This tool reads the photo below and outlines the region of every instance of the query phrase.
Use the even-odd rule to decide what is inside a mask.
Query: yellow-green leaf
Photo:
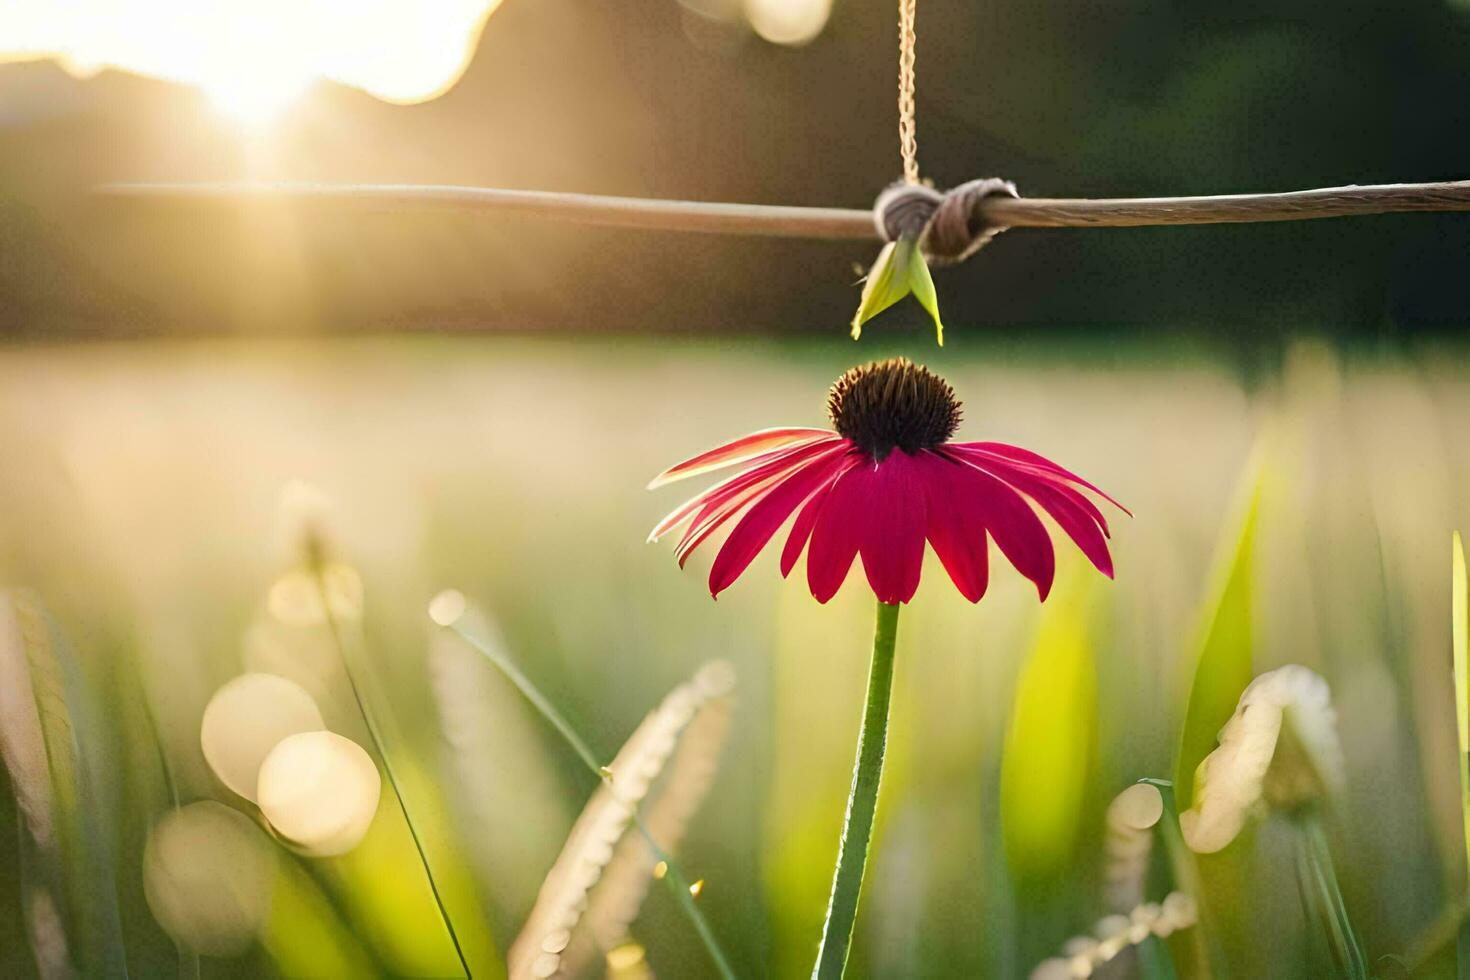
[[[1235,517],[1218,543],[1210,587],[1199,615],[1196,665],[1176,761],[1175,774],[1176,797],[1182,808],[1191,804],[1195,771],[1200,762],[1215,748],[1219,731],[1235,711],[1239,697],[1252,678],[1253,626],[1253,584],[1252,561],[1262,469],[1255,464],[1247,471]]]
[[[880,252],[865,280],[859,307],[852,322],[851,333],[854,340],[861,336],[861,325],[909,294],[911,286],[909,269],[911,258],[917,252],[914,239],[902,237],[896,241],[887,243]]]
[[[937,295],[928,266],[915,239],[905,236],[884,246],[865,280],[859,308],[852,321],[851,332],[853,339],[860,339],[863,324],[908,295],[913,294],[935,322],[939,346],[943,346],[943,327],[939,313]]]
[[[330,901],[315,880],[293,862],[283,858],[274,884],[271,911],[262,931],[261,942],[284,976],[311,976],[323,978],[345,978],[375,976],[379,972],[359,941],[339,918]]]
[[[1035,640],[1019,678],[1002,760],[1001,803],[1004,846],[1013,873],[1028,878],[1053,876],[1070,866],[1081,825],[1096,736],[1097,679],[1094,649],[1089,627],[1091,578],[1078,576],[1060,584],[1043,609]]]
[[[942,347],[944,343],[944,330],[939,311],[937,295],[930,272],[921,250],[917,248],[913,250],[909,265],[909,282],[912,293],[932,318],[936,327],[938,345]]]

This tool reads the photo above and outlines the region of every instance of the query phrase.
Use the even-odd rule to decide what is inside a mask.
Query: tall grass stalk
[[[1336,975],[1352,980],[1368,980],[1369,974],[1367,959],[1360,940],[1350,921],[1320,819],[1315,812],[1307,811],[1294,819],[1298,831],[1297,870],[1302,897],[1308,915],[1325,935]]]
[[[877,603],[874,643],[864,712],[852,782],[829,903],[813,977],[828,980],[841,977],[845,971],[868,856],[886,748],[899,608],[898,604]]]
[[[1166,943],[1158,937],[1150,936],[1137,946],[1137,961],[1141,980],[1177,980],[1178,973]]]
[[[420,834],[413,820],[375,717],[362,694],[345,640],[332,608],[332,602],[325,576],[325,563],[320,545],[309,541],[306,550],[309,568],[321,603],[324,619],[340,660],[354,700],[378,755],[382,760],[385,773],[414,845],[439,914],[467,980],[472,977],[472,972],[435,878]]]
[[[1454,685],[1456,702],[1461,789],[1461,805],[1466,847],[1467,870],[1470,870],[1470,582],[1467,577],[1464,543],[1457,530],[1452,537],[1452,637]],[[1461,980],[1470,980],[1470,918],[1461,917],[1459,925],[1457,943],[1457,977]]]
[[[171,763],[160,732],[151,697],[145,683],[141,694],[142,712],[151,742],[156,754],[164,784],[172,810],[177,811],[182,807],[181,797]],[[201,975],[200,955],[172,936],[178,959],[180,980],[197,980]],[[131,668],[140,679],[146,676],[135,653],[130,663]]]
[[[1199,763],[1215,749],[1220,728],[1234,714],[1240,695],[1253,679],[1255,570],[1254,555],[1263,477],[1262,451],[1259,447],[1236,492],[1235,515],[1225,526],[1216,547],[1209,589],[1199,611],[1195,645],[1195,665],[1176,757],[1173,789],[1179,805],[1187,808],[1193,800],[1194,777]]]
[[[588,770],[599,780],[610,781],[611,773],[604,765],[600,764],[588,745],[560,712],[523,672],[500,650],[463,629],[458,623],[452,622],[445,626],[489,660],[558,732]],[[689,882],[674,859],[656,841],[636,807],[631,816],[634,825],[657,860],[666,870],[663,876],[675,900],[691,923],[723,980],[734,980],[735,975],[708,922],[696,902]]]

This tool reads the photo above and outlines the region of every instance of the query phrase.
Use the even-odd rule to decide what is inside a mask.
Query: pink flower
[[[675,553],[681,566],[693,551],[738,516],[713,562],[708,583],[713,597],[731,585],[794,513],[779,564],[785,577],[806,549],[809,590],[823,604],[837,592],[858,554],[875,595],[884,603],[908,603],[919,583],[926,539],[963,596],[977,603],[988,586],[988,538],[993,538],[1006,559],[1046,597],[1053,581],[1055,560],[1050,533],[1036,511],[1046,513],[1102,574],[1113,577],[1107,521],[1089,492],[1127,511],[1091,483],[1032,451],[996,442],[949,443],[961,419],[960,405],[947,382],[906,359],[891,359],[851,369],[831,387],[827,408],[836,432],[813,428],[779,428],[760,431],[700,454],[658,475],[649,488],[738,465],[741,471],[680,505],[651,531],[650,542],[687,524]]]

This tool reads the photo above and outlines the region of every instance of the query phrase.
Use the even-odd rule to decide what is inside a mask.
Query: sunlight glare
[[[297,77],[272,75],[268,77],[232,79],[206,82],[201,85],[213,106],[225,116],[247,127],[261,126],[271,122],[302,94],[308,86],[310,80],[302,75]]]
[[[237,0],[201,5],[184,0],[81,0],[63,5],[46,0],[18,0],[0,5],[0,61],[56,58],[68,72],[85,77],[107,67],[194,86],[205,92],[222,114],[245,125],[268,123],[319,78],[357,88],[390,102],[411,103],[434,98],[457,81],[470,61],[482,26],[500,0],[422,0],[412,3],[389,0]]]

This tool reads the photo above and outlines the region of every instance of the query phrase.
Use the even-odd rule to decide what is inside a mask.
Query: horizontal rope
[[[457,212],[509,212],[595,225],[673,231],[838,240],[871,240],[881,238],[870,210],[699,202],[461,186],[306,183],[119,183],[97,188],[103,197],[151,200],[233,202],[267,198],[295,203],[345,205],[387,211],[442,210]],[[1055,199],[990,195],[976,200],[971,218],[977,227],[1110,227],[1265,222],[1405,212],[1470,211],[1470,181],[1351,186],[1280,193],[1157,198]]]
[[[876,239],[872,213],[866,210],[676,201],[571,193],[457,186],[302,183],[139,183],[104,185],[97,192],[106,197],[217,202],[269,199],[294,203],[345,205],[371,210],[398,211],[508,212],[593,225],[687,232],[845,240]]]

